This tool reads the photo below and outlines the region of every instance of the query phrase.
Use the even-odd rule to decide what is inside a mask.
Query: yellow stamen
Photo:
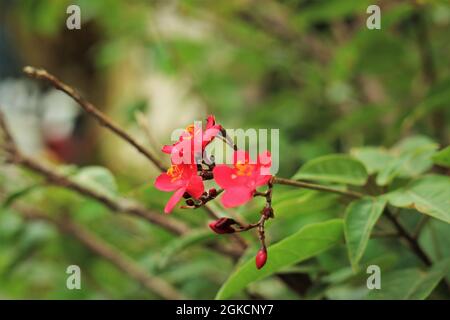
[[[167,170],[167,174],[172,178],[171,180],[172,182],[177,180],[180,179],[183,173],[183,169],[179,166],[177,165],[173,165]]]
[[[201,130],[202,129],[197,127],[193,124],[192,124],[187,127],[186,127],[185,131],[190,135],[186,137],[183,138],[188,140],[193,138],[195,134],[200,132]]]
[[[235,165],[235,167],[237,170],[236,174],[240,176],[250,176],[252,173],[254,169],[254,167],[253,166],[248,164],[249,163],[243,163],[238,161]]]

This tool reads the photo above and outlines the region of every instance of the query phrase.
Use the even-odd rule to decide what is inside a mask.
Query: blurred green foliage
[[[4,165],[0,177],[3,206],[0,210],[0,298],[99,299],[159,299],[127,275],[48,223],[23,220],[13,208],[19,202],[43,210],[54,218],[66,214],[128,256],[150,273],[166,280],[186,296],[194,299],[262,297],[280,299],[353,299],[374,298],[397,299],[449,299],[449,292],[442,278],[450,279],[449,262],[450,252],[449,153],[450,127],[450,50],[448,36],[450,29],[450,6],[448,1],[285,0],[241,1],[218,0],[142,1],[77,1],[25,0],[13,3],[9,18],[20,33],[45,41],[60,38],[64,31],[67,5],[73,2],[81,7],[83,28],[96,30],[97,39],[87,53],[96,73],[108,77],[111,69],[124,64],[127,69],[131,51],[138,50],[137,63],[143,73],[162,75],[171,79],[186,79],[189,95],[195,96],[226,128],[280,128],[280,176],[313,180],[337,187],[357,190],[373,196],[383,194],[378,200],[390,208],[411,233],[426,219],[417,240],[434,264],[426,269],[411,249],[396,237],[377,237],[375,233],[394,232],[388,220],[364,200],[349,207],[349,200],[333,194],[276,185],[274,192],[275,219],[268,222],[267,235],[275,260],[259,273],[253,268],[253,257],[258,242],[249,234],[242,234],[252,245],[238,264],[205,246],[205,242],[230,243],[229,238],[215,235],[207,230],[207,215],[202,211],[175,210],[172,216],[191,225],[193,232],[180,238],[142,220],[114,214],[100,204],[69,191],[48,185],[40,177]],[[160,213],[170,195],[157,191],[149,180],[145,185],[133,175],[116,175],[105,168],[116,164],[114,159],[105,159],[88,167],[60,166],[60,170],[82,184],[114,199],[131,198]],[[140,96],[135,101],[125,103],[116,115],[118,121],[136,129],[135,112],[148,112],[153,106]],[[372,264],[381,266],[384,291],[368,292],[366,267]],[[66,290],[67,265],[78,264],[83,272],[83,290]],[[381,5],[382,30],[368,30],[365,25],[368,4]],[[307,275],[310,281],[306,291],[299,295],[283,281],[282,275]],[[252,221],[258,218],[261,202],[255,201],[231,212]],[[303,238],[325,236],[329,231],[332,243],[300,243]],[[358,257],[348,251],[342,239],[358,247]],[[76,65],[60,66],[68,70],[80,67]],[[228,212],[218,207],[224,216]],[[171,26],[174,19],[179,27]]]

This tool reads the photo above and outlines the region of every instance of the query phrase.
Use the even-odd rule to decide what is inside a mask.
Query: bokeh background
[[[290,177],[306,160],[329,153],[345,152],[362,145],[378,145],[389,147],[402,138],[417,134],[429,136],[443,146],[449,144],[450,68],[450,6],[448,1],[304,0],[234,0],[198,1],[192,0],[130,1],[0,0],[0,104],[18,144],[23,152],[68,170],[84,166],[103,167],[110,171],[102,177],[123,195],[140,200],[149,207],[161,209],[168,196],[152,188],[152,181],[158,172],[138,153],[93,121],[70,99],[49,87],[25,77],[20,70],[26,65],[42,67],[72,85],[143,144],[167,161],[159,151],[161,145],[169,143],[171,131],[212,114],[228,128],[280,128],[280,176]],[[59,299],[158,298],[111,264],[44,222],[31,223],[20,218],[8,207],[0,210],[0,298],[54,298]],[[55,187],[28,188],[35,185],[36,177],[5,164],[0,171],[1,194],[28,190],[21,200],[54,214],[65,213],[129,256],[146,269],[169,281],[191,298],[212,298],[233,267],[232,261],[197,245],[173,249],[174,237],[161,229],[136,219],[112,215],[100,204]],[[275,277],[255,284],[239,297],[297,298],[295,294]],[[83,290],[66,290],[66,266],[78,264],[83,271]],[[198,227],[201,239],[208,219],[204,213],[179,211],[173,215]],[[366,9],[371,3],[381,6],[381,30],[368,30]],[[81,30],[68,30],[66,9],[72,3],[81,7]],[[316,296],[332,298],[358,298],[356,291],[346,287]],[[329,258],[321,259],[328,267],[338,269]]]

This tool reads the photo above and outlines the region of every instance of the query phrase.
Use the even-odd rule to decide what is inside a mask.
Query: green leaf
[[[412,109],[413,110],[404,120],[402,126],[403,130],[413,127],[416,122],[421,119],[425,117],[430,113],[437,110],[447,108],[450,102],[450,78],[447,78],[437,83],[432,87],[427,95],[423,101]]]
[[[389,202],[393,205],[399,207],[414,208],[420,212],[427,214],[437,219],[450,223],[450,178],[446,176],[430,175],[414,181],[406,187],[397,190],[386,195]]]
[[[434,154],[432,158],[434,163],[438,165],[448,167],[450,168],[450,146],[447,146],[446,148]]]
[[[388,153],[388,150],[380,147],[363,147],[361,148],[355,148],[351,150],[351,155],[363,163],[367,170],[368,174],[372,174],[380,172],[386,165],[386,163],[390,162],[394,157]]]
[[[332,21],[336,19],[344,18],[346,16],[351,16],[355,12],[364,12],[370,2],[371,1],[366,0],[362,0],[357,2],[350,0],[330,0],[326,1],[319,1],[311,3],[309,6],[305,6],[305,10],[300,10],[300,12],[296,18],[297,23],[305,27],[315,22],[326,21]]]
[[[450,257],[437,263],[426,272],[416,269],[397,270],[397,271],[386,274],[382,279],[381,289],[377,290],[371,290],[367,297],[370,299],[398,300],[422,300],[427,298],[440,281],[450,270]]]
[[[83,185],[95,191],[111,197],[116,197],[118,193],[117,186],[115,179],[111,172],[107,169],[103,167],[97,166],[88,166],[90,167],[85,167],[78,171],[73,177],[74,180]]]
[[[389,184],[396,176],[405,177],[416,177],[430,169],[432,165],[432,157],[438,146],[435,142],[428,138],[423,136],[414,136],[401,141],[392,148],[390,152],[394,157],[389,161],[385,165],[378,175],[376,181],[377,184],[383,186]]]
[[[382,213],[385,206],[386,200],[379,198],[371,198],[367,197],[359,200],[353,201],[347,208],[344,221],[344,230],[349,257],[351,263],[354,271],[356,271],[358,267],[358,263],[364,254],[372,230]]]
[[[406,160],[400,168],[399,175],[405,177],[411,177],[418,176],[432,167],[432,157],[438,148],[438,144],[429,138],[424,136],[412,136],[401,141],[392,148],[391,152],[395,154],[395,153],[406,157]]]
[[[3,200],[2,207],[6,208],[10,206],[16,201],[20,198],[25,196],[27,195],[38,188],[43,186],[43,184],[42,183],[38,183],[36,184],[30,185],[13,192],[10,194]]]
[[[343,221],[340,219],[333,219],[325,222],[307,225],[296,233],[273,245],[268,248],[268,259],[266,264],[262,269],[258,270],[255,265],[254,259],[251,259],[239,266],[223,285],[217,294],[216,299],[227,299],[244,288],[250,283],[268,277],[281,269],[310,258],[330,248],[336,244],[342,239],[343,231]]]
[[[210,230],[201,229],[203,230],[193,231],[188,234],[184,236],[175,238],[174,240],[169,243],[166,247],[162,249],[161,253],[161,257],[159,263],[159,268],[164,268],[168,263],[172,257],[182,250],[190,246],[198,243],[204,241],[211,239],[216,238],[216,234],[215,234]]]
[[[368,177],[367,172],[363,164],[351,156],[340,154],[334,154],[332,155],[323,156],[308,162],[300,168],[300,170],[294,175],[294,179],[316,180],[318,181],[340,183],[358,185],[364,185]]]

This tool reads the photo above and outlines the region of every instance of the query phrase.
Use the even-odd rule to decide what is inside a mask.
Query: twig
[[[426,254],[422,249],[415,238],[410,235],[408,231],[404,228],[398,219],[387,209],[384,212],[387,218],[390,220],[397,230],[400,236],[402,236],[408,243],[411,248],[419,258],[423,261],[426,266],[431,266],[432,264],[431,260],[430,260]]]
[[[278,177],[273,177],[273,183],[276,184],[287,185],[302,188],[334,193],[358,199],[364,197],[365,195],[361,193],[353,191],[345,190],[338,189],[317,184],[310,183],[301,181],[282,178]]]
[[[69,189],[70,189],[82,195],[96,200],[115,212],[123,212],[143,218],[173,233],[180,235],[186,234],[189,229],[185,224],[179,221],[149,210],[129,200],[123,199],[120,201],[111,199],[111,198],[84,186],[66,177],[55,172],[34,160],[19,153],[15,153],[11,159],[13,163],[20,165],[44,176],[47,181],[55,185]]]
[[[167,168],[161,163],[157,157],[152,154],[110,119],[82,96],[74,89],[43,69],[39,69],[29,66],[24,68],[24,73],[31,77],[49,82],[53,87],[66,93],[78,103],[86,112],[94,117],[99,123],[107,128],[124,140],[130,144],[146,157],[161,171],[166,171]],[[207,205],[203,206],[208,213],[216,218],[220,217],[212,208]],[[243,248],[247,246],[247,245],[244,239],[239,239],[238,241]]]
[[[430,260],[418,243],[414,237],[410,235],[408,231],[404,228],[398,220],[389,210],[384,210],[387,217],[392,223],[397,230],[399,235],[403,237],[408,243],[417,256],[428,266],[432,264]],[[347,196],[358,199],[363,197],[365,195],[360,193],[352,191],[341,190],[324,186],[313,184],[308,183],[300,181],[291,180],[277,177],[273,177],[273,182],[275,183],[294,186],[321,191],[335,193]]]
[[[106,127],[131,145],[148,159],[163,172],[167,169],[160,161],[143,146],[138,142],[103,113],[101,112],[92,104],[83,97],[74,89],[43,69],[38,69],[27,65],[23,70],[25,74],[31,77],[49,82],[53,87],[65,93],[75,100],[84,110],[95,118],[101,125]]]
[[[156,151],[154,147],[154,146],[158,145],[156,140],[153,134],[144,112],[140,111],[137,111],[134,115],[136,121],[139,127],[140,127],[147,137],[148,141],[148,148],[150,149],[147,151],[153,155],[153,157],[158,158],[153,154],[157,152]],[[162,164],[163,162],[164,161],[160,160]]]
[[[427,216],[423,215],[420,220],[417,224],[417,225],[413,233],[412,237],[417,240],[419,240],[418,239],[423,228],[429,220],[429,216]]]
[[[219,189],[213,194],[208,194],[205,196],[200,197],[200,199],[195,201],[191,199],[187,199],[190,200],[194,203],[191,205],[182,206],[181,208],[186,209],[196,209],[200,208],[204,206],[209,202],[213,200],[219,196],[224,190],[223,189]],[[211,212],[211,217],[216,218],[215,213],[213,212]]]
[[[23,216],[28,219],[37,220],[42,220],[50,223],[56,226],[62,232],[68,234],[76,239],[94,253],[109,261],[119,269],[129,276],[137,281],[150,291],[165,299],[175,300],[184,299],[184,296],[180,293],[170,284],[164,280],[149,274],[142,267],[137,264],[130,258],[116,249],[93,233],[82,226],[76,223],[66,216],[63,218],[54,218],[35,209],[15,206],[15,209]]]

